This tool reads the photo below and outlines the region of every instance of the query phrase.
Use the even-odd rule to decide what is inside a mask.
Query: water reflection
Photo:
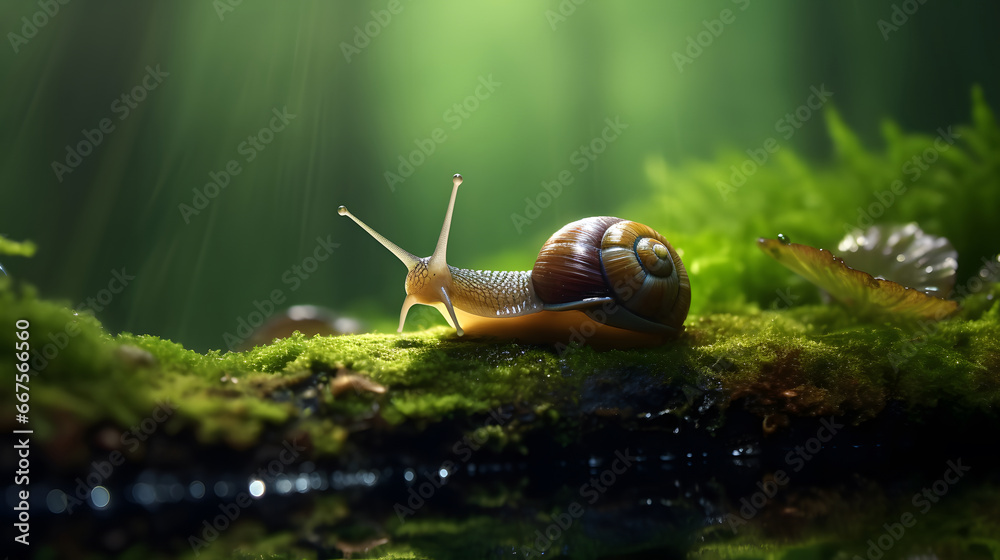
[[[206,464],[190,470],[143,469],[130,477],[117,474],[89,491],[86,508],[71,509],[73,484],[51,484],[40,496],[39,532],[94,529],[93,548],[116,554],[139,542],[184,554],[187,538],[226,551],[249,529],[262,543],[277,538],[303,554],[332,558],[413,550],[432,558],[614,557],[629,554],[682,558],[694,553],[726,559],[735,548],[763,550],[782,542],[821,547],[803,557],[828,557],[833,549],[863,556],[868,538],[878,545],[883,525],[913,520],[927,528],[936,527],[941,517],[972,510],[1000,495],[995,475],[970,479],[985,459],[966,458],[948,464],[954,449],[886,453],[885,446],[851,441],[828,445],[798,472],[784,458],[796,449],[795,440],[763,448],[755,442],[665,450],[659,435],[652,434],[636,447],[561,450],[551,457],[494,455],[484,451],[462,468],[446,468],[430,460],[403,465],[396,456],[381,458],[382,465],[350,468],[344,463],[302,462],[273,477],[207,470]],[[892,540],[900,555],[934,538],[934,531],[909,531],[905,540]],[[929,487],[937,499],[924,511],[911,506],[911,496]],[[971,465],[971,473],[940,482],[943,469],[950,464]]]

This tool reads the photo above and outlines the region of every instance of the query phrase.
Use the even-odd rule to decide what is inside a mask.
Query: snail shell
[[[606,324],[623,328],[635,328],[644,321],[674,329],[681,328],[690,306],[690,284],[685,268],[675,250],[662,235],[644,224],[613,217],[602,216],[586,218],[566,225],[550,237],[540,251],[531,274],[535,293],[544,304],[568,304],[594,298],[611,298],[625,310],[610,314]],[[656,328],[649,324],[647,330]]]

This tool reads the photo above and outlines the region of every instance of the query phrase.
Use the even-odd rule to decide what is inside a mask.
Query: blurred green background
[[[95,315],[111,330],[160,335],[195,349],[226,348],[222,338],[276,289],[291,303],[314,303],[360,317],[381,329],[393,329],[402,299],[404,267],[335,210],[340,203],[410,252],[429,255],[438,236],[453,172],[465,175],[452,229],[449,262],[467,268],[528,269],[544,239],[565,223],[585,216],[609,214],[644,221],[675,241],[692,269],[695,314],[725,308],[735,297],[699,288],[699,275],[728,270],[747,285],[740,303],[765,306],[775,298],[769,283],[752,281],[755,237],[783,232],[831,247],[891,176],[839,190],[780,183],[786,201],[771,207],[777,176],[759,174],[730,197],[721,197],[714,180],[679,182],[688,191],[672,191],[674,169],[716,168],[721,176],[771,136],[780,140],[783,170],[827,163],[833,158],[828,125],[817,112],[785,139],[777,124],[824,84],[843,122],[870,148],[882,149],[886,118],[933,139],[938,128],[970,121],[970,88],[980,83],[988,105],[1000,107],[998,4],[983,2],[798,1],[604,2],[395,2],[271,1],[49,2],[6,1],[0,6],[2,98],[0,109],[0,235],[38,242],[35,258],[3,258],[9,274],[37,285],[44,295],[79,303],[100,293],[120,269],[136,277]],[[230,160],[241,170],[197,215],[182,210]],[[563,172],[573,181],[528,224],[512,220],[554,180]],[[67,147],[95,137],[103,119],[114,126],[70,172],[56,173],[52,162],[66,164]],[[608,119],[628,125],[592,162],[573,154],[603,133]],[[318,237],[340,245],[305,278],[288,276],[316,250]],[[400,173],[400,160],[427,143],[411,175],[391,188],[385,173]],[[284,109],[294,116],[280,131],[260,134],[261,151],[244,145]],[[976,224],[993,219],[993,190]],[[788,279],[775,263],[766,263],[769,278]],[[424,313],[407,324],[413,326],[438,320]],[[122,94],[143,99],[123,106]]]

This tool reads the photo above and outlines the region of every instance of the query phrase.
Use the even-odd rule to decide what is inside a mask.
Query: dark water
[[[730,558],[716,552],[738,542],[748,550],[800,550],[783,558],[840,558],[837,553],[865,556],[866,543],[902,526],[887,557],[991,558],[989,541],[981,532],[996,509],[997,481],[992,448],[967,426],[955,434],[947,423],[918,424],[891,407],[881,418],[859,427],[844,425],[835,417],[796,422],[794,428],[761,438],[758,418],[731,409],[724,427],[709,431],[713,413],[686,421],[648,421],[626,426],[597,419],[579,442],[562,446],[541,432],[524,439],[517,450],[497,453],[444,426],[423,432],[362,434],[358,447],[339,460],[312,460],[304,442],[274,434],[250,452],[197,446],[183,436],[151,437],[142,464],[111,465],[112,456],[96,452],[89,471],[56,471],[43,467],[34,510],[32,537],[61,557],[78,557],[85,552],[113,555],[144,548],[171,557],[195,552],[226,557],[234,547],[250,552],[294,552],[305,557],[337,558],[352,550],[374,545],[370,558],[401,546],[430,558],[520,558],[527,554],[575,558]]]

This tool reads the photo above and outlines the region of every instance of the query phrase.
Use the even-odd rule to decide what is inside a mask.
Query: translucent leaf
[[[957,302],[928,295],[916,289],[906,287],[894,282],[874,277],[866,272],[851,268],[829,251],[795,243],[786,243],[780,240],[760,238],[757,244],[762,250],[782,264],[821,288],[839,301],[866,316],[889,315],[902,318],[939,320],[957,311]]]

